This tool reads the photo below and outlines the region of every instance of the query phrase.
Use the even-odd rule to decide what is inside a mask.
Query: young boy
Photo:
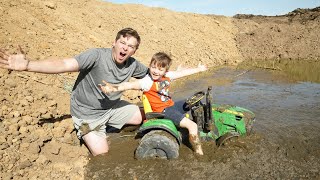
[[[118,84],[110,84],[104,81],[102,82],[106,85],[100,85],[100,88],[104,93],[109,94],[113,92],[122,91],[131,89],[142,90],[146,96],[152,108],[153,112],[162,112],[165,114],[165,118],[172,120],[176,126],[179,126],[188,129],[189,133],[189,140],[195,153],[199,155],[203,155],[203,152],[198,134],[198,128],[196,123],[189,119],[185,117],[185,115],[174,108],[174,103],[169,93],[169,89],[171,81],[172,80],[179,78],[199,72],[207,70],[206,66],[200,65],[196,68],[188,68],[181,70],[168,72],[172,62],[171,58],[167,54],[162,52],[157,52],[159,53],[154,54],[149,65],[149,74],[142,79],[134,82],[126,82]]]

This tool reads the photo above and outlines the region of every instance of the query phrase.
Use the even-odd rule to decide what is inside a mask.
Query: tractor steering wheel
[[[201,91],[196,93],[192,96],[190,97],[186,100],[186,102],[187,108],[191,108],[192,107],[196,104],[201,100],[204,98],[205,94],[203,91]]]

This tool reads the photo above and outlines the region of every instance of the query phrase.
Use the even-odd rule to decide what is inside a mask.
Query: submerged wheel
[[[179,155],[179,146],[177,141],[172,135],[165,131],[161,130],[153,130],[143,136],[135,152],[135,158],[138,159],[156,158],[165,159],[173,159],[178,157]]]
[[[228,133],[227,133],[223,135],[217,139],[217,145],[220,146],[224,145],[228,145],[228,143],[229,143],[236,140],[238,136],[239,138],[240,134],[236,132],[230,132]]]

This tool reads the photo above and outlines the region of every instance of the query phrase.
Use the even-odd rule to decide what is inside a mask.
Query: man
[[[118,92],[110,94],[105,94],[100,90],[99,85],[104,80],[110,83],[115,84],[129,81],[130,77],[142,78],[147,74],[148,68],[130,56],[134,55],[140,44],[140,37],[138,33],[131,28],[126,28],[119,31],[111,48],[103,48],[91,49],[72,58],[36,61],[28,61],[20,47],[20,53],[16,55],[12,55],[0,50],[0,67],[5,69],[53,74],[54,73],[75,72],[80,71],[71,94],[71,113],[79,140],[81,137],[90,151],[94,156],[108,152],[109,149],[106,138],[106,124],[120,129],[125,124],[131,124],[135,125],[140,124],[142,120],[142,116],[138,106],[131,104],[120,99],[122,92]]]

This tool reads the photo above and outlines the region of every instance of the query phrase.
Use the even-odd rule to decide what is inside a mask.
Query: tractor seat
[[[146,120],[153,119],[160,119],[164,118],[164,113],[160,112],[153,112],[150,104],[146,96],[143,93],[142,98],[142,100],[145,114],[146,118]]]

